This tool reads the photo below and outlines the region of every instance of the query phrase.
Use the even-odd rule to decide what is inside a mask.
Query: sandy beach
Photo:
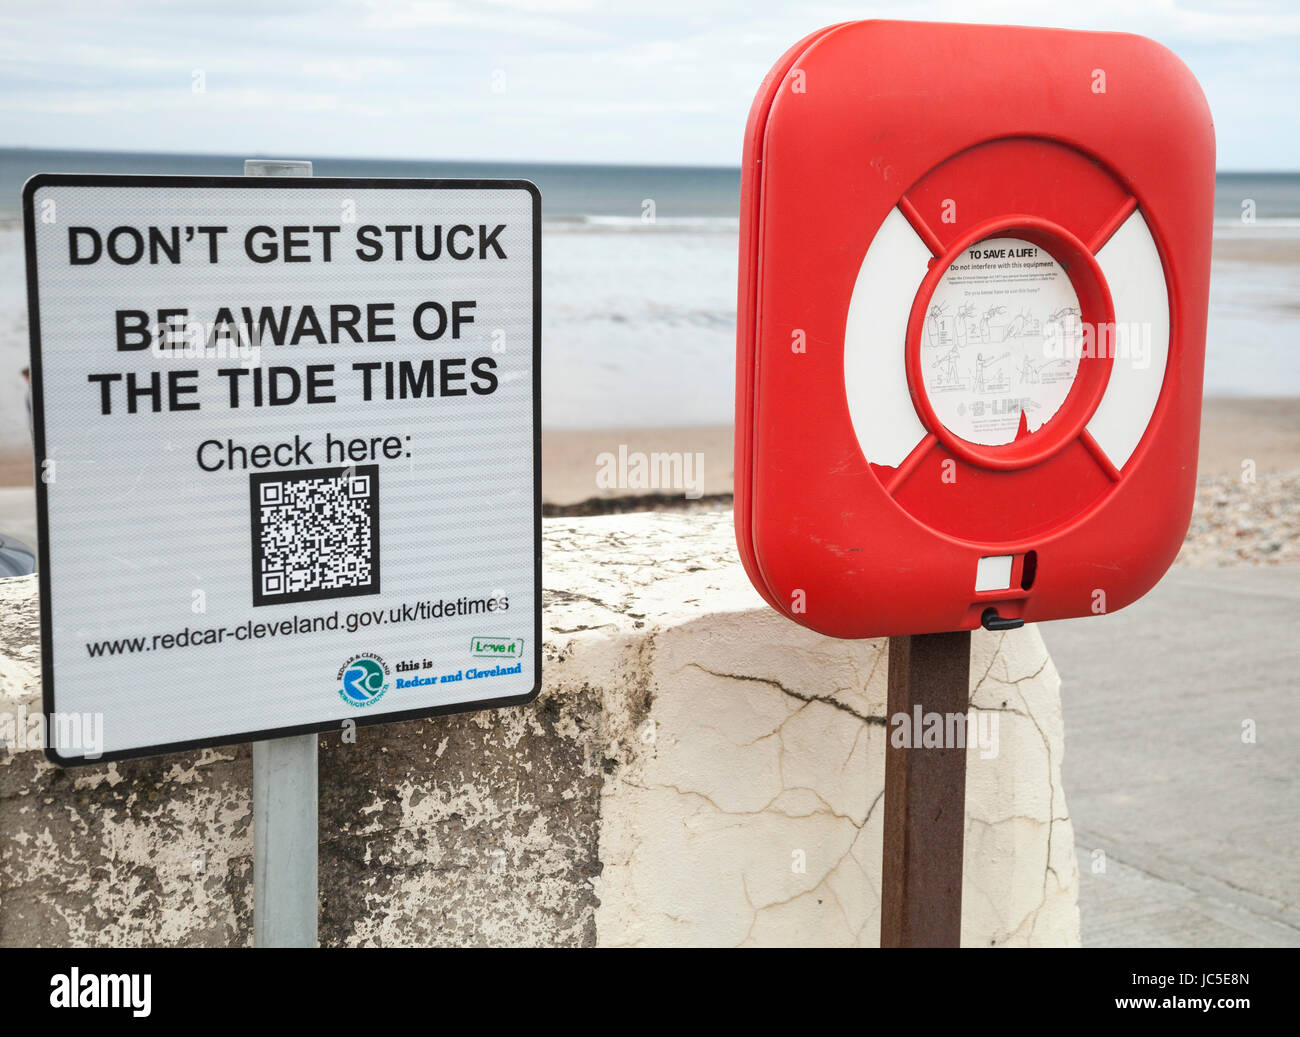
[[[1240,262],[1261,264],[1300,265],[1300,252],[1297,248],[1295,239],[1288,228],[1283,232],[1273,234],[1251,231],[1244,227],[1231,234],[1216,234],[1213,246],[1213,258],[1215,262]]]

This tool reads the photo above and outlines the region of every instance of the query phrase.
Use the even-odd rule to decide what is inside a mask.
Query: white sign
[[[540,197],[528,182],[39,175],[24,190],[36,435],[45,713],[55,762],[67,764],[527,702],[540,683],[539,355]],[[102,743],[77,745],[72,718]]]
[[[954,434],[970,442],[987,445],[1008,444],[1016,439],[1023,412],[1026,432],[1034,432],[1062,407],[1077,374],[1082,327],[1079,301],[1065,270],[1045,249],[1022,239],[1006,237],[983,240],[971,246],[947,268],[932,296],[921,339],[921,369],[925,389],[936,416]]]

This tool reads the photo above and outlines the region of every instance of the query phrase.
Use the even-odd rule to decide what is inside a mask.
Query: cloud
[[[357,0],[177,2],[122,0],[111,5],[19,0],[0,11],[0,145],[223,152],[270,148],[304,155],[735,164],[749,100],[768,67],[792,41],[822,25],[862,16],[859,5],[791,5],[770,0],[663,0],[638,6],[594,0],[418,0],[402,3]],[[1117,0],[1044,4],[1018,0],[938,0],[923,4],[890,3],[872,9],[881,16],[1124,30],[1151,36],[1176,51],[1201,78],[1220,129],[1221,163],[1228,168],[1300,168],[1300,134],[1279,131],[1279,118],[1291,127],[1300,75],[1300,13],[1285,3],[1158,2],[1147,7]],[[198,71],[206,92],[191,90]]]

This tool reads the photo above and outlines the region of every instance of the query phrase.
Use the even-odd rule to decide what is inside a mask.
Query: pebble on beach
[[[1247,564],[1252,566],[1300,563],[1300,542],[1296,535],[1300,525],[1300,471],[1259,473],[1254,481],[1246,481],[1240,476],[1201,477],[1198,481],[1196,503],[1187,536],[1175,564],[1197,567]]]

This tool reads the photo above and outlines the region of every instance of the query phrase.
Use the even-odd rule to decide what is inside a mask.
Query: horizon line
[[[316,155],[307,160],[322,161],[416,163],[423,162],[468,165],[523,165],[560,168],[586,168],[740,171],[741,164],[628,162],[606,161],[564,161],[516,158],[504,159],[326,155]],[[229,152],[184,151],[160,149],[112,149],[0,144],[0,151],[61,152],[84,155],[157,156],[220,159],[242,162],[247,159],[270,159],[289,160],[291,156],[281,153],[257,153],[242,156]],[[1215,175],[1300,175],[1299,168],[1267,168],[1237,169],[1216,167]]]

